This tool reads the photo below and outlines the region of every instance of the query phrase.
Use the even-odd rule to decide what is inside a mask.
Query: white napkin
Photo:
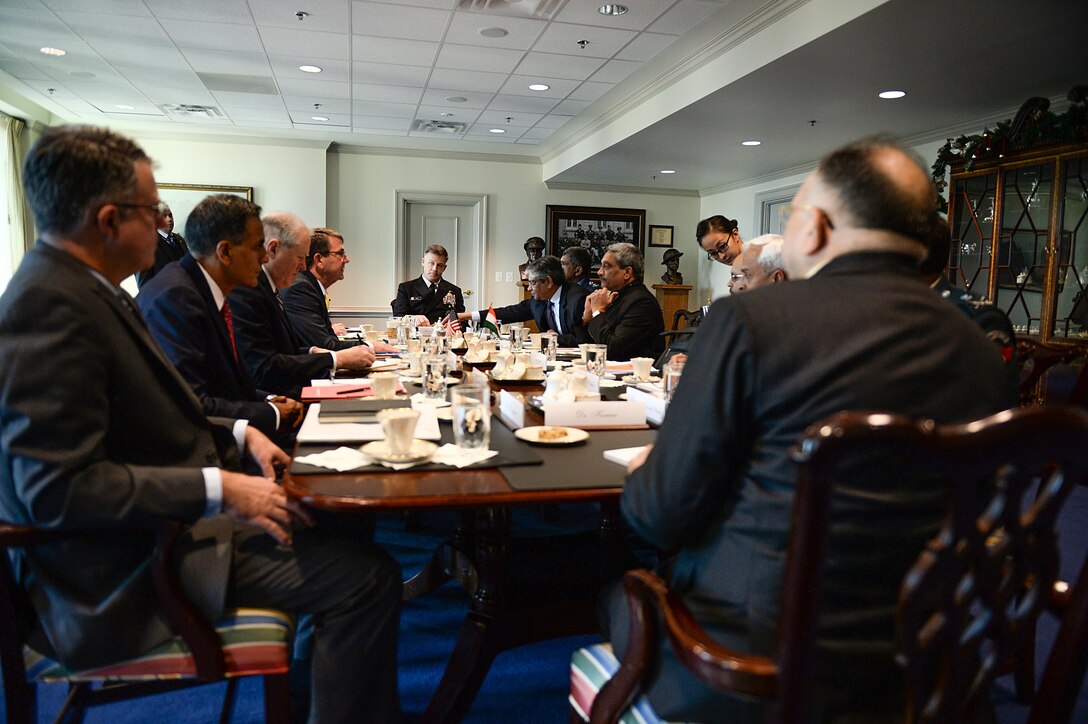
[[[617,380],[611,379],[600,379],[600,387],[622,387],[626,384]]]
[[[320,453],[297,457],[295,460],[311,465],[335,470],[339,472],[345,472],[369,465],[381,465],[397,471],[404,470],[425,462],[429,460],[406,463],[394,463],[376,460],[356,448],[340,447]]]
[[[448,443],[438,448],[429,461],[458,468],[462,468],[488,459],[497,455],[497,451],[482,449],[466,449],[460,448],[453,444]]]
[[[420,409],[428,407],[435,408],[447,407],[452,404],[446,399],[438,399],[426,398],[421,392],[413,394],[410,398],[413,409]]]

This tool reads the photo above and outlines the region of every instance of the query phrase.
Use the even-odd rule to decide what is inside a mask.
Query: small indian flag
[[[482,328],[489,329],[498,337],[498,324],[496,315],[493,306],[491,304],[485,317],[482,321]]]

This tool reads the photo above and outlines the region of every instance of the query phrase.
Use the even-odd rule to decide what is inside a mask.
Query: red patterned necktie
[[[221,310],[221,314],[227,329],[230,342],[235,362],[238,363],[238,355],[234,333],[232,313],[228,302],[225,299]]]

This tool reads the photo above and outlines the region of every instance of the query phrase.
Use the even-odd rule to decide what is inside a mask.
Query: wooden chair
[[[1057,345],[1020,337],[1017,341],[1018,362],[1020,369],[1019,396],[1021,405],[1063,404],[1068,403],[1088,408],[1088,365],[1082,363],[1088,351],[1082,346]],[[1079,373],[1074,369],[1079,365]],[[1082,364],[1076,365],[1079,360]]]
[[[69,682],[69,693],[55,721],[80,722],[87,707],[219,681],[228,680],[220,722],[229,721],[238,676],[263,675],[266,721],[287,724],[290,713],[287,672],[290,663],[293,620],[282,612],[265,609],[239,609],[228,611],[214,627],[187,597],[171,564],[173,545],[182,527],[176,523],[164,523],[157,531],[157,545],[151,573],[159,603],[178,636],[146,654],[93,671],[73,672],[23,645],[34,616],[28,596],[16,582],[7,550],[46,545],[92,534],[11,525],[0,521],[0,664],[2,668],[7,723],[28,724],[37,721],[35,680]]]
[[[648,571],[630,571],[624,579],[631,620],[628,652],[607,682],[600,681],[610,668],[598,647],[578,651],[573,661],[592,659],[589,665],[572,664],[571,720],[596,722],[616,722],[634,705],[648,722],[656,719],[639,692],[649,670],[659,625],[680,660],[700,679],[715,689],[768,701],[768,721],[805,722],[809,709],[806,685],[812,659],[832,481],[838,462],[853,451],[889,444],[908,452],[922,474],[940,474],[947,484],[948,504],[943,527],[905,577],[898,606],[900,653],[897,659],[905,673],[907,722],[963,721],[986,701],[993,681],[1034,638],[1034,621],[1051,602],[1065,615],[1032,709],[1030,723],[1068,722],[1088,663],[1088,578],[1083,569],[1070,593],[1054,595],[1057,570],[1055,521],[1071,487],[1084,481],[1088,472],[1088,415],[1071,407],[1018,408],[966,425],[942,426],[881,414],[841,413],[810,427],[794,455],[800,464],[775,649],[769,657],[731,650],[711,639],[662,580]],[[585,670],[601,684],[595,698],[588,697]]]

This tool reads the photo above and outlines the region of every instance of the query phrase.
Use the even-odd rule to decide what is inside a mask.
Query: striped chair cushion
[[[287,613],[269,609],[240,608],[226,611],[216,626],[225,656],[227,677],[287,673],[290,661],[290,645],[293,634],[293,620]],[[188,648],[180,637],[175,637],[139,657],[96,669],[72,672],[58,662],[24,647],[24,659],[29,679],[48,681],[150,680],[192,678],[196,676],[195,664]]]
[[[589,719],[588,713],[599,690],[618,670],[620,663],[614,655],[610,643],[601,643],[577,650],[572,656],[571,665],[571,680],[569,701],[574,710],[585,720]],[[665,724],[654,712],[650,704],[644,697],[640,695],[620,719],[621,724]]]

